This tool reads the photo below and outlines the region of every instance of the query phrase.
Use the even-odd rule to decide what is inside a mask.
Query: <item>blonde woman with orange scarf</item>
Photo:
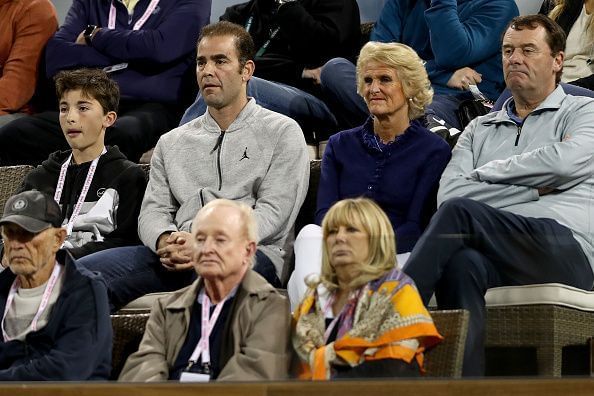
[[[307,279],[309,288],[294,315],[292,342],[299,361],[297,372],[299,378],[308,379],[357,378],[374,377],[417,376],[423,369],[423,354],[426,349],[438,343],[442,339],[434,325],[430,315],[425,308],[412,280],[395,267],[396,253],[394,232],[389,220],[379,206],[369,199],[359,198],[339,201],[327,213],[322,223],[323,235],[323,255],[321,276],[315,275]]]

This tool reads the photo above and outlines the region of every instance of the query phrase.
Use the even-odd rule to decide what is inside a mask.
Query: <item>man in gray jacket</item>
[[[145,246],[111,249],[85,257],[80,263],[90,269],[101,272],[109,288],[111,306],[115,309],[140,296],[150,292],[174,290],[190,284],[195,276],[193,272],[190,236],[191,223],[197,211],[207,203],[220,197],[245,203],[253,208],[257,220],[259,245],[254,270],[262,275],[274,286],[280,287],[279,279],[286,254],[284,248],[290,237],[294,222],[307,191],[309,176],[309,161],[303,134],[296,122],[287,117],[260,107],[253,98],[248,98],[246,92],[247,83],[254,71],[253,55],[254,47],[251,37],[241,26],[226,22],[220,22],[204,27],[198,40],[196,73],[200,91],[208,106],[208,111],[202,116],[163,135],[155,148],[151,163],[150,177],[139,217],[139,235]]]
[[[559,83],[564,60],[565,35],[558,25],[543,15],[514,17],[504,35],[502,49],[504,77],[512,95],[501,110],[473,120],[462,134],[452,154],[452,159],[441,178],[438,201],[441,206],[410,256],[404,271],[413,278],[426,304],[434,291],[440,308],[463,308],[470,311],[470,323],[465,352],[463,374],[468,375],[484,375],[484,342],[485,292],[489,287],[557,282],[588,290],[594,283],[592,268],[594,261],[592,216],[594,205],[591,194],[594,186],[594,99],[566,95]]]

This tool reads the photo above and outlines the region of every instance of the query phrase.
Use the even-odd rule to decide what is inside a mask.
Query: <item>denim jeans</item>
[[[362,97],[357,93],[356,69],[354,64],[343,58],[335,58],[328,61],[322,68],[320,76],[322,92],[324,93],[327,103],[331,110],[335,115],[341,128],[346,129],[354,128],[363,124],[369,116],[369,112],[366,104]]]
[[[174,291],[189,285],[197,278],[194,270],[180,271],[168,271],[161,264],[157,255],[146,246],[130,246],[103,250],[78,259],[76,263],[94,272],[99,273],[107,287],[112,312],[116,311],[133,300],[148,293]],[[274,265],[266,255],[257,250],[254,270],[262,275],[275,287],[280,287],[280,282],[277,277]]]
[[[306,139],[311,140],[311,136],[307,136],[313,131],[326,133],[326,131],[333,132],[337,130],[337,123],[335,117],[323,101],[304,91],[284,84],[269,81],[256,77],[252,77],[249,82],[247,88],[247,93],[249,97],[253,97],[259,105],[270,110],[283,114],[297,121],[306,135]],[[185,112],[180,123],[182,125],[204,114],[206,110],[206,105],[200,93],[199,93],[195,101]]]

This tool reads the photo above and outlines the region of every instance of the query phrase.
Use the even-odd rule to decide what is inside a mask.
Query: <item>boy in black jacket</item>
[[[64,226],[68,233],[64,247],[76,258],[109,248],[139,244],[137,232],[137,221],[140,207],[146,186],[146,176],[140,166],[126,159],[117,146],[105,147],[104,142],[105,130],[115,122],[119,98],[119,87],[102,70],[80,69],[60,72],[55,79],[57,96],[59,100],[59,121],[66,139],[72,150],[52,153],[48,159],[27,175],[19,191],[37,189],[52,196],[61,206]]]

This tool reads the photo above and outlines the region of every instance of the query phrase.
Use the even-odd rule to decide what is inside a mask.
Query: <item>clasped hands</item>
[[[180,231],[169,233],[164,233],[159,237],[157,245],[157,254],[163,267],[170,271],[185,271],[193,268],[193,252],[191,234],[188,232]]]

